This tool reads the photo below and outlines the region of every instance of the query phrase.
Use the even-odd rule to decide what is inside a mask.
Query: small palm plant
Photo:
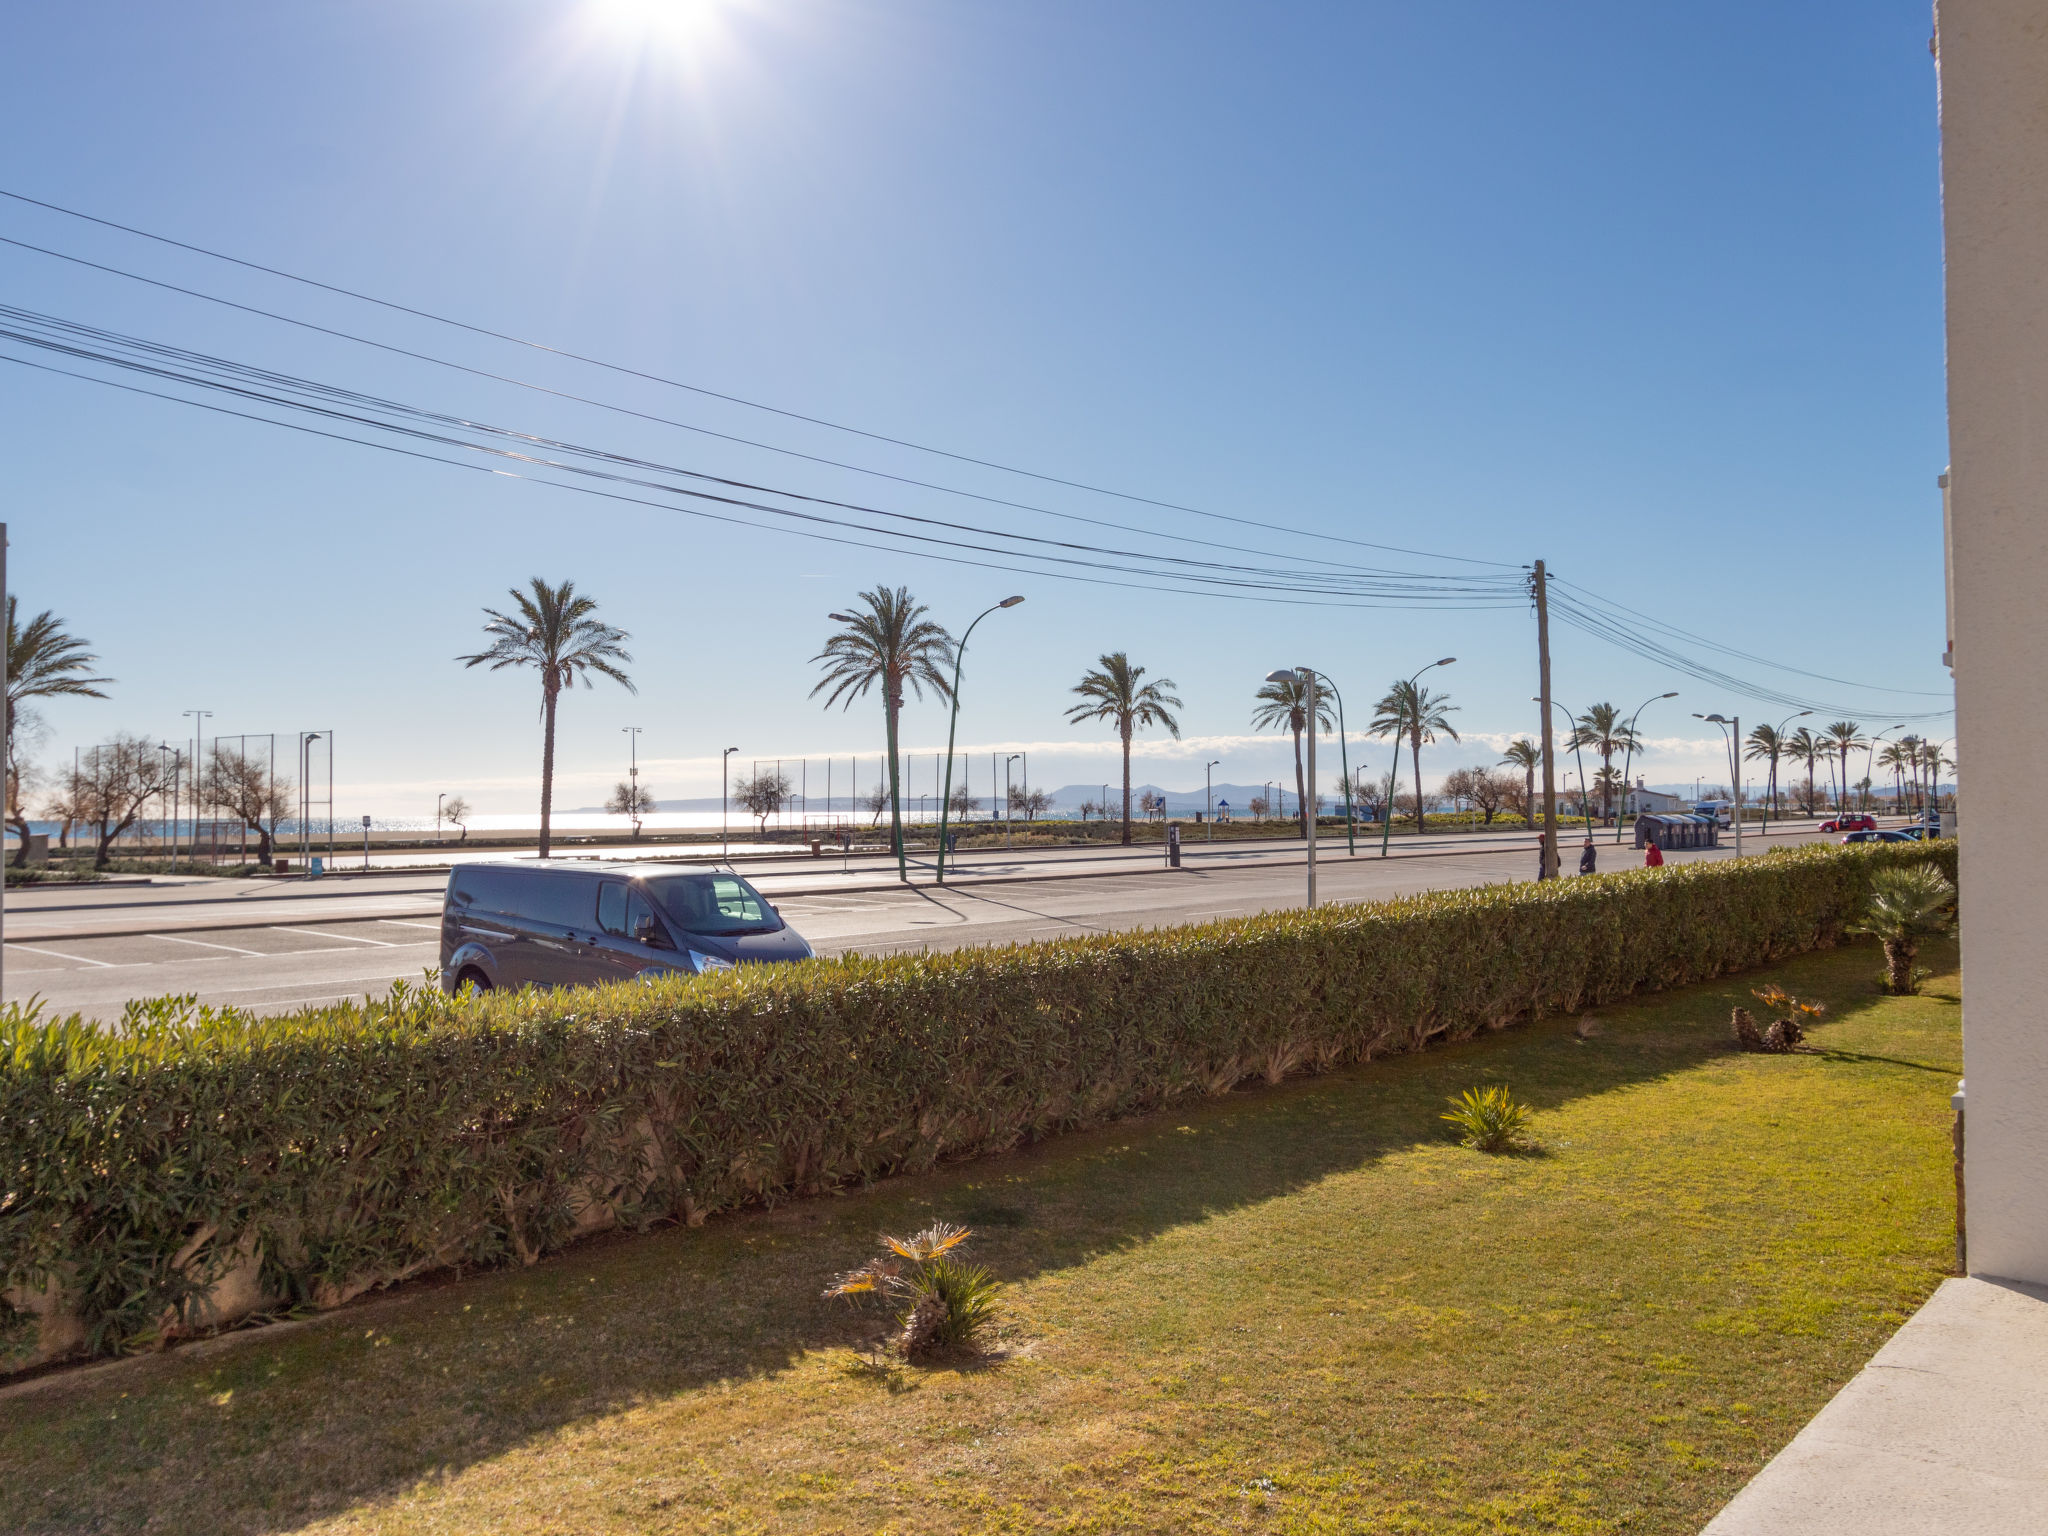
[[[1487,1152],[1509,1151],[1526,1145],[1526,1131],[1533,1112],[1528,1106],[1516,1100],[1505,1085],[1495,1085],[1482,1088],[1473,1088],[1450,1100],[1451,1109],[1440,1117],[1462,1130],[1461,1145]]]
[[[907,1239],[883,1236],[888,1253],[840,1277],[824,1291],[826,1296],[882,1295],[901,1303],[895,1347],[906,1360],[946,1351],[979,1349],[995,1322],[997,1282],[985,1268],[963,1264],[950,1255],[972,1236],[972,1230],[940,1222]]]
[[[1886,962],[1886,989],[1894,995],[1910,995],[1918,990],[1913,964],[1923,940],[1952,933],[1955,923],[1956,887],[1931,865],[1921,864],[1902,869],[1882,871],[1872,877],[1872,891],[1861,920],[1850,925],[1849,931],[1871,935],[1881,940]]]

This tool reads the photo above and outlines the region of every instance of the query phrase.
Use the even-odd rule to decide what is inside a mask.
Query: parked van
[[[813,949],[745,879],[730,871],[651,863],[623,869],[520,863],[480,863],[457,867],[451,874],[444,900],[440,950],[441,985],[452,994],[468,986],[483,990],[586,985],[660,974],[700,974],[744,964],[810,959]]]

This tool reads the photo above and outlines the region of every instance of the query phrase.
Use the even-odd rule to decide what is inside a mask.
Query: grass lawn
[[[1198,1104],[1008,1157],[724,1222],[593,1244],[530,1269],[398,1294],[309,1324],[129,1363],[0,1400],[0,1528],[10,1532],[955,1532],[1692,1532],[1843,1383],[1940,1280],[1952,1253],[1947,1097],[1960,1067],[1953,947],[1927,953],[1941,973],[1921,999],[1880,998],[1873,947],[1800,959],[1767,975],[1832,1007],[1809,1056],[1737,1056],[1727,1047],[1727,1014],[1759,976],[1604,1011],[1590,1039],[1564,1019],[1472,1043]],[[975,1366],[875,1369],[854,1352],[875,1325],[820,1287],[871,1253],[876,1232],[915,1229],[938,1216],[978,1227],[969,1251],[1009,1281],[1001,1357]],[[1457,1148],[1436,1116],[1452,1092],[1499,1080],[1538,1106],[1539,1154],[1496,1158]]]

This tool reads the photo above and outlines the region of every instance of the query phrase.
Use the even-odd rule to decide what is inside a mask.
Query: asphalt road
[[[118,1022],[129,999],[191,994],[206,1002],[270,1011],[387,991],[394,978],[420,979],[437,964],[441,880],[375,876],[346,892],[311,883],[250,888],[248,881],[18,892],[8,897],[5,998],[17,1002],[38,994],[51,1012]],[[773,895],[781,912],[822,954],[900,952],[1164,926],[1299,906],[1305,894],[1299,845],[1291,853],[1269,849],[1163,869],[1155,850],[1117,860],[1089,859],[1080,870],[1050,858],[979,864],[969,884],[869,887],[885,870],[838,878],[816,866],[779,876],[747,871]],[[1324,853],[1319,865],[1323,901],[1356,901],[1426,890],[1528,880],[1534,873],[1534,838],[1523,833],[1508,848],[1442,849],[1387,858]],[[1634,867],[1639,857],[1628,846],[1600,845],[1605,868]],[[1723,851],[1670,855],[1672,861],[1730,856]]]

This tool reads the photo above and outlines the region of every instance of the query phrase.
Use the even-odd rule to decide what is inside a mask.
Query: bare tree
[[[1519,777],[1501,770],[1482,766],[1457,769],[1447,776],[1442,787],[1442,793],[1468,802],[1483,815],[1483,824],[1489,825],[1513,797],[1519,794],[1521,785]]]
[[[793,787],[787,776],[779,772],[760,772],[753,779],[743,780],[733,790],[733,800],[757,818],[761,835],[765,837],[767,819],[781,810],[792,799]],[[883,805],[888,804],[885,791]]]
[[[466,842],[467,832],[466,822],[470,818],[471,810],[465,798],[459,795],[448,798],[442,807],[442,814],[447,821],[458,826],[461,832],[459,843]]]
[[[618,781],[603,807],[609,814],[626,816],[632,820],[633,837],[637,840],[641,833],[643,817],[657,809],[652,788],[641,785],[636,780]]]
[[[890,808],[892,802],[889,785],[882,781],[858,797],[858,805],[872,813],[873,819],[870,825],[878,825],[882,813]]]
[[[1264,795],[1251,797],[1248,803],[1247,808],[1256,820],[1263,820],[1267,814],[1270,807],[1268,800]]]
[[[951,816],[964,818],[972,815],[980,810],[982,802],[970,793],[964,782],[953,789],[949,804]]]
[[[1036,815],[1049,810],[1053,804],[1050,795],[1041,789],[1032,788],[1015,790],[1009,799],[1013,813],[1023,813],[1028,822],[1035,821]]]
[[[138,736],[121,735],[88,751],[79,774],[77,791],[79,819],[93,830],[96,841],[95,869],[104,869],[110,861],[112,844],[133,825],[146,803],[166,789],[169,775],[157,745]]]
[[[258,838],[258,864],[271,864],[278,824],[294,810],[292,799],[293,783],[288,779],[272,780],[270,763],[252,758],[234,747],[215,742],[198,784],[200,802],[245,827]]]

